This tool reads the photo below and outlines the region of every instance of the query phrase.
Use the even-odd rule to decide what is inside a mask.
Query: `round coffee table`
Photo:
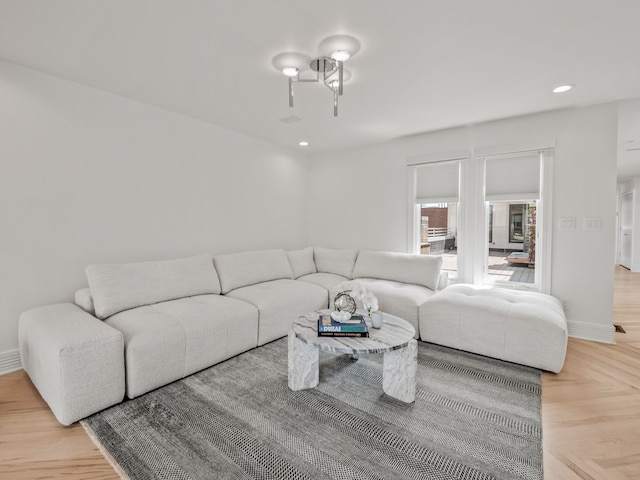
[[[366,320],[369,327],[369,337],[319,337],[317,333],[317,322],[320,314],[329,314],[329,310],[322,310],[301,316],[293,323],[288,335],[288,385],[291,390],[299,390],[313,388],[319,384],[319,350],[352,355],[356,360],[361,354],[383,353],[383,391],[388,395],[407,403],[415,401],[417,358],[417,343],[415,339],[415,329],[410,323],[398,317],[382,313],[383,323],[380,329],[372,328],[370,320]]]

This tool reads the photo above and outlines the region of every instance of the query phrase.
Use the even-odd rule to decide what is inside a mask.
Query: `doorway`
[[[619,232],[618,255],[618,263],[627,269],[631,269],[632,261],[632,248],[633,226],[633,210],[634,192],[630,192],[619,196]]]

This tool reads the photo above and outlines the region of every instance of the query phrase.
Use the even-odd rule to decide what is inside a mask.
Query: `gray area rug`
[[[540,409],[541,371],[418,341],[417,399],[408,405],[385,395],[382,390],[382,355],[361,356],[357,362],[345,356],[321,352],[320,385],[315,389],[293,392],[287,387],[287,342],[285,338],[248,352],[138,398],[119,404],[84,420],[83,425],[123,476],[137,479],[542,479],[542,438]]]

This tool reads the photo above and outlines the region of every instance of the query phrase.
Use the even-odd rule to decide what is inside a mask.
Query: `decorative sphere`
[[[354,298],[350,296],[348,292],[344,291],[345,292],[341,292],[335,297],[334,302],[335,309],[338,311],[347,311],[353,315],[356,311],[357,306]]]

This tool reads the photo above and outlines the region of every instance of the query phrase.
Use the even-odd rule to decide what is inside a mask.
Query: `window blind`
[[[438,163],[423,165],[416,167],[417,171],[416,198],[416,204],[443,203],[453,203],[458,202],[459,176],[459,168],[460,162],[456,161],[454,162]]]
[[[540,199],[540,168],[541,156],[539,152],[529,152],[522,154],[503,156],[492,158],[486,157],[485,197],[485,201],[532,200]]]

